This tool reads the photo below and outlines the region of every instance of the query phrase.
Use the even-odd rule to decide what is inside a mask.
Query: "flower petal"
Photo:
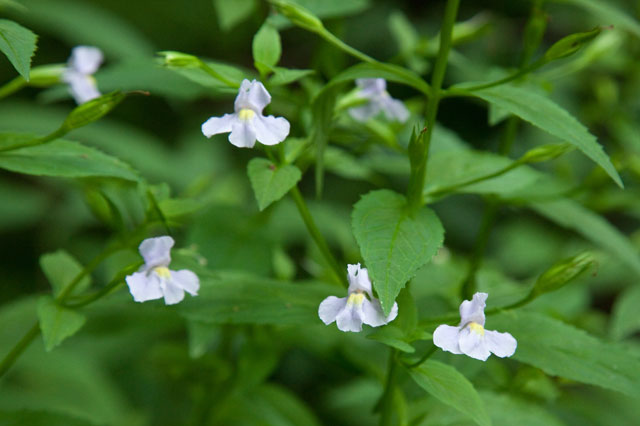
[[[387,96],[382,99],[381,103],[382,109],[387,119],[391,121],[397,121],[402,123],[408,120],[410,114],[404,103],[398,100],[394,99],[389,96]]]
[[[327,325],[331,324],[332,322],[336,321],[336,318],[341,311],[345,309],[347,302],[347,298],[339,298],[335,296],[329,296],[321,302],[320,306],[319,304],[318,314],[321,320]]]
[[[485,320],[484,309],[486,305],[487,293],[481,293],[479,292],[474,294],[471,301],[464,300],[460,306],[461,326],[465,325],[470,322],[474,322],[484,326]]]
[[[133,297],[136,302],[144,302],[150,300],[158,299],[163,296],[160,285],[160,282],[158,278],[155,274],[147,274],[144,272],[137,272],[126,277],[126,282]]]
[[[515,352],[517,345],[516,339],[509,333],[503,333],[495,331],[491,331],[485,330],[485,337],[486,345],[491,352],[500,358],[512,356]]]
[[[385,92],[386,88],[386,81],[382,78],[364,78],[360,79],[356,79],[356,84],[360,89],[359,94],[366,98],[370,98],[381,94]]]
[[[103,56],[102,52],[99,48],[88,46],[78,46],[73,49],[68,62],[70,68],[75,71],[87,75],[93,74],[97,71],[103,60]]]
[[[204,135],[208,138],[216,134],[231,132],[233,123],[239,120],[236,114],[226,114],[221,117],[212,117],[203,123],[201,128]]]
[[[377,115],[380,111],[380,107],[379,103],[372,101],[368,103],[357,107],[348,108],[348,112],[353,119],[360,122],[365,122],[371,118]]]
[[[197,275],[191,271],[184,269],[186,270],[171,271],[171,277],[174,283],[195,297],[200,287],[199,279]]]
[[[363,318],[364,316],[362,305],[357,305],[347,305],[346,308],[339,312],[336,318],[336,321],[338,329],[345,332],[360,332],[362,329]]]
[[[242,148],[251,148],[255,145],[256,137],[255,132],[251,125],[244,121],[235,121],[232,126],[232,129],[228,139],[235,146]]]
[[[271,115],[269,116],[257,116],[253,119],[252,123],[254,127],[257,140],[264,145],[275,145],[285,140],[289,133],[290,129],[290,124],[284,117],[275,117]]]
[[[256,80],[249,82],[246,78],[242,83],[234,103],[235,112],[237,112],[244,108],[248,108],[253,110],[260,116],[264,107],[270,103],[271,99],[270,95],[262,83]]]
[[[450,352],[454,354],[463,354],[460,350],[459,343],[459,339],[460,327],[456,327],[444,324],[437,327],[433,334],[433,343],[438,347],[445,351]]]
[[[177,304],[184,299],[184,290],[172,279],[161,279],[161,286],[164,297],[165,303],[167,305]]]
[[[352,264],[347,266],[348,272],[348,277],[349,285],[348,290],[349,294],[353,293],[357,291],[363,291],[367,293],[371,299],[373,298],[372,291],[372,287],[371,282],[368,275],[368,271],[366,268],[362,268],[359,263],[357,264]]]
[[[159,266],[168,266],[171,260],[170,251],[174,244],[175,243],[172,237],[167,236],[158,237],[145,239],[139,246],[139,251],[145,261],[145,265],[147,269]]]
[[[72,71],[67,71],[63,76],[64,81],[69,84],[69,91],[77,104],[82,104],[98,97],[102,95],[97,88],[96,85],[95,79],[91,76]]]
[[[485,336],[481,333],[472,330],[467,326],[460,331],[458,340],[460,351],[467,356],[484,361],[490,356],[490,352],[486,344]]]
[[[375,327],[384,325],[392,321],[397,317],[398,311],[397,303],[394,304],[389,315],[385,317],[381,306],[379,300],[374,298],[370,301],[365,298],[362,305],[363,313],[363,322],[368,325]]]

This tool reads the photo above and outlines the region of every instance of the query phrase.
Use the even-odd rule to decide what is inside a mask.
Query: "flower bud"
[[[572,151],[574,147],[566,142],[561,144],[548,144],[533,148],[525,153],[519,160],[520,163],[533,163],[547,161],[554,159],[568,152]]]
[[[60,129],[64,134],[76,128],[84,126],[99,119],[108,113],[124,99],[126,95],[119,91],[114,91],[89,101],[76,107],[67,117]]]
[[[591,31],[572,34],[563,38],[554,44],[548,49],[543,58],[544,61],[548,62],[569,56],[576,52],[584,45],[592,40],[599,35],[602,30],[600,27],[597,27]]]
[[[49,87],[54,85],[60,83],[62,74],[66,68],[64,65],[56,64],[54,65],[46,65],[34,67],[30,71],[30,78],[28,84],[33,87]]]
[[[176,67],[196,67],[200,66],[201,60],[195,56],[175,51],[162,51],[157,54],[163,57],[165,66]]]
[[[319,32],[325,29],[320,19],[318,18],[312,13],[306,9],[294,3],[287,0],[270,0],[270,2],[279,12],[289,19],[292,23],[309,31],[314,32]]]
[[[559,262],[546,271],[538,278],[532,291],[533,295],[537,296],[560,289],[570,282],[595,265],[596,261],[592,253],[588,252],[584,252]]]

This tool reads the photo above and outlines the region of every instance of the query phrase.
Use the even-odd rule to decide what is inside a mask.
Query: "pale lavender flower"
[[[69,91],[79,105],[98,97],[102,95],[97,88],[96,79],[92,76],[98,69],[103,60],[103,54],[99,48],[87,46],[78,46],[72,49],[72,53],[68,61],[68,65],[62,76],[62,80],[69,85]]]
[[[405,122],[409,117],[409,112],[405,106],[401,101],[392,98],[386,90],[386,81],[381,78],[366,78],[362,79],[356,79],[356,84],[360,90],[357,95],[369,101],[365,104],[360,106],[350,108],[348,112],[357,121],[364,122],[377,115],[382,111],[388,120],[393,121]]]
[[[456,354],[463,354],[479,360],[485,361],[492,353],[501,358],[513,356],[517,346],[517,341],[511,334],[488,330],[484,330],[485,319],[484,310],[488,293],[475,293],[471,301],[463,301],[460,307],[461,322],[457,327],[446,325],[440,325],[433,334],[433,341],[435,345],[446,351]]]

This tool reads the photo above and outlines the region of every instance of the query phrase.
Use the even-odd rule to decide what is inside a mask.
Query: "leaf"
[[[618,298],[614,306],[609,329],[613,339],[619,340],[639,330],[640,330],[640,315],[638,315],[638,308],[640,305],[640,286],[634,285],[622,293]]]
[[[82,272],[83,266],[70,254],[63,250],[59,250],[55,252],[42,255],[39,260],[42,270],[49,281],[53,289],[54,296],[57,296],[69,283],[73,281],[78,274]],[[91,282],[90,277],[86,276],[76,286],[73,294],[77,294],[87,289]]]
[[[85,316],[77,311],[60,306],[51,296],[44,296],[39,299],[37,309],[37,313],[46,350],[50,351],[57,346],[63,341],[77,332],[84,324],[86,320]]]
[[[499,425],[510,426],[515,425],[538,426],[561,426],[566,423],[561,422],[542,406],[537,404],[529,398],[520,398],[516,395],[506,394],[500,394],[488,391],[481,391],[480,394],[495,426]]]
[[[274,74],[269,80],[269,85],[276,86],[280,85],[284,85],[292,83],[315,73],[315,70],[305,69],[291,69],[280,67],[272,67],[271,70]]]
[[[435,398],[448,405],[466,414],[478,424],[484,426],[491,425],[491,421],[483,403],[480,397],[470,382],[460,373],[453,367],[434,360],[428,360],[418,367],[410,370],[410,374],[416,383]]]
[[[37,36],[28,29],[10,20],[0,19],[0,50],[6,55],[13,66],[26,81],[29,81],[29,74],[31,63],[31,59],[35,53],[36,47]]]
[[[257,69],[262,73],[266,73],[269,69],[277,64],[280,59],[282,51],[280,36],[277,29],[267,21],[260,27],[260,28],[253,38],[252,49],[253,58]]]
[[[304,283],[294,284],[246,275],[221,274],[221,277],[201,279],[201,286],[198,297],[188,298],[178,305],[179,313],[190,320],[212,324],[274,324],[307,325],[322,324],[318,316],[318,307],[321,301],[332,293],[341,292],[337,287],[320,284]]]
[[[640,276],[640,255],[637,250],[627,237],[609,223],[605,219],[574,201],[569,199],[561,199],[559,200],[529,203],[529,207],[543,216],[563,227],[573,230],[597,246],[601,247],[615,255]]]
[[[380,342],[386,345],[407,353],[415,353],[415,348],[406,341],[406,337],[403,331],[398,327],[390,325],[379,328],[367,336],[367,338]]]
[[[612,2],[603,0],[562,0],[562,2],[570,3],[587,11],[600,20],[600,23],[604,25],[614,25],[625,29],[632,33],[637,37],[640,37],[640,23],[629,14],[618,9]]]
[[[19,411],[0,411],[0,426],[88,426],[95,426],[94,422],[78,418],[73,416],[52,411],[34,410],[28,410],[24,409]]]
[[[105,154],[94,148],[87,147],[74,142],[59,139],[42,145],[17,149],[0,153],[0,167],[14,172],[33,175],[45,176],[79,178],[84,177],[112,177],[138,182],[139,178],[134,170],[127,164],[114,157]],[[0,134],[0,145],[11,145],[32,140],[36,136],[25,134],[6,134]]]
[[[439,219],[433,211],[425,207],[410,215],[405,197],[390,190],[378,190],[366,194],[355,205],[352,214],[352,228],[385,314],[388,315],[399,292],[421,267],[428,262],[443,244],[444,230]]]
[[[511,85],[502,85],[500,86],[469,92],[469,95],[475,96],[510,112],[539,128],[575,146],[604,169],[619,186],[624,187],[618,173],[596,138],[579,122],[565,110],[550,99],[536,92],[524,88]]]
[[[217,14],[218,23],[222,31],[226,32],[249,17],[253,12],[257,4],[256,0],[236,0],[232,1],[226,0],[212,0]]]
[[[561,377],[618,391],[636,397],[640,396],[640,359],[621,346],[609,342],[605,342],[561,321],[535,313],[517,312],[513,311],[490,318],[491,328],[510,332],[517,340],[518,346],[513,357],[517,360],[538,367],[548,374]]]
[[[247,169],[251,183],[260,211],[264,210],[269,205],[283,197],[301,178],[301,171],[295,166],[291,165],[287,165],[276,167],[271,161],[261,158],[254,158],[249,163]]]

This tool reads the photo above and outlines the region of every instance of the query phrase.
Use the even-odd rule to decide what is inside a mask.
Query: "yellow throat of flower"
[[[238,117],[242,120],[247,121],[251,120],[255,116],[255,112],[253,110],[246,108],[242,108],[238,113]]]
[[[171,277],[171,275],[170,271],[167,267],[162,266],[154,268],[154,272],[161,278],[163,278],[167,279]]]
[[[350,294],[347,301],[347,304],[351,306],[354,305],[358,306],[362,305],[364,298],[364,294],[360,292],[356,292],[351,294]]]
[[[484,336],[485,332],[484,327],[481,325],[475,322],[471,322],[468,326],[471,330],[472,331],[483,336]]]

